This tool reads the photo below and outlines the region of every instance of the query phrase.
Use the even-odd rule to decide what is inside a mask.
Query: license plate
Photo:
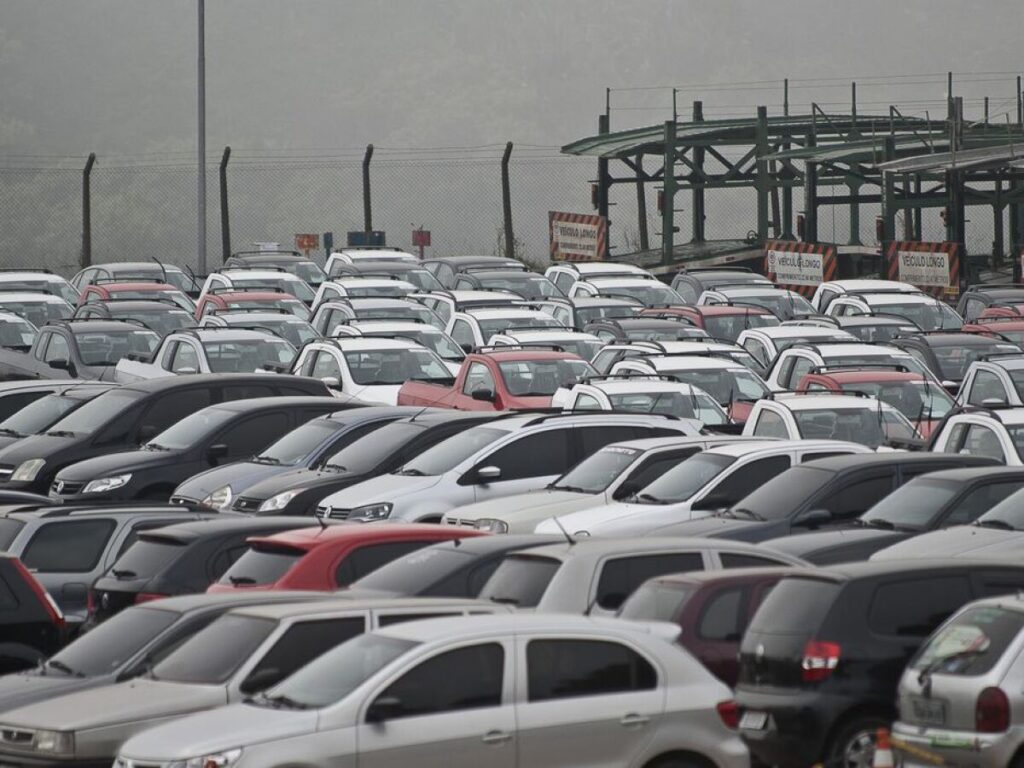
[[[767,724],[768,716],[766,712],[747,711],[742,714],[739,724],[739,729],[750,730],[763,730]]]
[[[928,725],[942,725],[945,721],[945,709],[944,702],[931,699],[919,698],[911,698],[911,708],[914,719],[920,723]]]

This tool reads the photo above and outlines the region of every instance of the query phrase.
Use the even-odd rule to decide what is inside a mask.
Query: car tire
[[[825,764],[833,768],[870,768],[873,761],[876,730],[880,728],[889,728],[891,723],[879,715],[860,715],[842,724],[832,736],[825,748]]]

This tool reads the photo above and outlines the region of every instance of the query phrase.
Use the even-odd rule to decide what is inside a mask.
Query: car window
[[[827,509],[835,520],[846,520],[858,516],[871,507],[893,489],[893,474],[885,475],[859,479],[851,483],[841,483],[837,486],[833,485],[824,497],[810,504],[809,509]]]
[[[11,587],[4,578],[0,575],[0,611],[10,611],[15,610],[21,606]]]
[[[988,457],[1004,463],[1005,457],[1002,446],[998,437],[994,430],[980,424],[970,424],[964,437],[962,446],[958,452],[976,456]]]
[[[697,620],[697,636],[704,640],[722,642],[737,642],[742,639],[749,595],[750,586],[740,586],[722,590],[708,601]]]
[[[167,519],[138,522],[130,527],[121,544],[115,559],[119,559],[126,551],[138,541],[138,537],[140,533],[148,530],[152,530],[170,525],[177,521]]]
[[[699,295],[697,290],[690,282],[681,279],[673,288],[682,298],[685,304],[695,305],[699,299]]]
[[[184,683],[215,684],[226,682],[236,671],[264,642],[277,627],[277,621],[242,615],[225,614],[191,637],[152,669],[152,675],[157,679]]]
[[[470,395],[476,390],[489,390],[493,393],[496,389],[494,380],[490,370],[484,363],[475,362],[470,364],[463,386],[463,394]]]
[[[334,378],[341,383],[342,377],[341,368],[336,358],[329,352],[322,350],[318,350],[313,352],[315,360],[309,375],[317,379]]]
[[[335,581],[337,588],[346,587],[380,567],[390,562],[435,542],[423,540],[419,541],[391,542],[361,546],[348,554],[335,570]]]
[[[649,662],[630,648],[616,642],[583,640],[531,640],[527,645],[528,683],[528,701],[533,702],[634,692],[654,689],[657,685],[657,673]]]
[[[722,552],[718,554],[722,567],[726,569],[735,568],[768,567],[786,566],[791,564],[782,560],[778,560],[768,557],[738,553],[728,552]]]
[[[365,617],[354,617],[301,622],[291,625],[249,673],[240,685],[242,693],[253,693],[270,687],[325,652],[365,631]]]
[[[496,707],[501,704],[505,655],[503,645],[496,643],[486,643],[457,649],[440,654],[423,662],[405,674],[379,695],[378,699],[396,699],[398,703],[397,712],[389,717],[401,718],[436,714],[488,707]]]
[[[602,410],[601,405],[595,397],[587,394],[579,394],[576,399],[573,409],[576,410]]]
[[[176,347],[172,355],[170,369],[174,373],[182,374],[195,373],[199,371],[199,360],[198,355],[195,349],[191,344],[184,342],[177,342]]]
[[[789,434],[782,416],[768,409],[763,409],[759,415],[752,433],[754,436],[780,438],[788,438]]]
[[[739,467],[733,467],[731,472],[716,486],[711,490],[710,494],[719,500],[719,504],[728,506],[736,503],[769,480],[790,468],[791,460],[789,456],[775,456],[754,461]]]
[[[211,444],[222,444],[227,446],[227,457],[220,461],[227,461],[254,454],[288,430],[291,424],[288,414],[281,412],[271,412],[252,417],[230,426],[211,440]]]
[[[450,336],[455,340],[455,342],[464,348],[469,348],[476,345],[476,341],[471,327],[467,321],[460,319],[455,319]]]
[[[975,373],[968,400],[969,405],[984,406],[990,404],[985,401],[997,401],[1001,403],[1007,403],[1007,395],[1002,383],[997,375],[989,371],[981,370]]]
[[[703,570],[704,565],[701,553],[697,552],[639,555],[610,559],[604,564],[598,583],[595,598],[597,606],[607,610],[616,610],[643,583],[649,579],[666,574]]]
[[[67,341],[60,333],[49,333],[49,340],[44,352],[43,358],[44,362],[49,362],[58,360],[69,361],[71,356],[69,346]]]
[[[662,453],[644,459],[638,468],[633,471],[628,478],[624,481],[619,490],[627,489],[631,493],[643,488],[672,468],[697,453],[699,449],[695,447]]]
[[[972,490],[957,502],[942,522],[943,526],[963,525],[972,522],[1000,502],[1022,488],[1022,483],[1018,481],[1011,482],[987,484]]]
[[[554,576],[562,565],[561,561],[546,557],[513,554],[504,558],[483,586],[479,594],[480,599],[516,606],[518,608],[533,608],[538,604]]]
[[[569,440],[570,430],[565,429],[548,430],[525,436],[503,447],[481,460],[479,467],[496,466],[501,470],[499,481],[504,481],[563,474],[573,462],[570,457]]]
[[[194,388],[183,391],[166,393],[157,398],[140,420],[140,432],[154,430],[153,435],[158,434],[184,418],[210,405],[211,401],[211,394],[209,389],[201,388]]]
[[[936,576],[904,580],[880,584],[875,591],[868,613],[868,625],[871,631],[879,635],[924,638],[929,634],[954,611],[973,599],[968,580],[966,576]]]
[[[758,361],[764,365],[768,365],[771,361],[771,357],[766,346],[760,340],[753,338],[749,338],[744,341],[742,346],[755,357]]]
[[[794,386],[802,380],[804,376],[811,372],[815,364],[809,359],[802,356],[797,356],[793,365],[786,379],[780,383],[786,386]]]
[[[114,520],[68,520],[46,524],[40,527],[30,540],[20,558],[27,568],[43,573],[50,572],[89,572],[95,567],[103,553],[107,543],[116,526]]]
[[[581,440],[582,448],[582,457],[588,457],[610,444],[651,436],[646,430],[634,426],[620,425],[610,426],[597,426],[578,428],[574,430]]]
[[[990,672],[1015,641],[1024,625],[1024,613],[995,605],[982,605],[967,609],[945,626],[924,644],[908,668],[920,671],[926,668],[937,674],[975,677]]]

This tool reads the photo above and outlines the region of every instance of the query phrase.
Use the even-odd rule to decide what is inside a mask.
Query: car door
[[[512,639],[469,643],[435,653],[397,674],[369,697],[357,728],[358,768],[408,768],[412,766],[444,766],[448,768],[513,768],[517,767],[516,714],[513,702],[514,646]]]
[[[571,447],[571,429],[560,428],[541,431],[519,437],[489,453],[459,479],[459,486],[469,486],[473,496],[457,503],[487,500],[540,489],[565,472],[575,461]],[[498,476],[482,477],[497,468]]]
[[[524,689],[517,694],[517,708],[519,766],[533,768],[617,768],[635,764],[635,757],[654,735],[664,711],[664,691],[657,666],[633,647],[617,640],[559,636],[521,637],[517,638],[518,667],[526,671]]]

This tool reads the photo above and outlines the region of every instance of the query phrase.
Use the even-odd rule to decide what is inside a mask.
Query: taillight
[[[59,607],[51,596],[19,559],[13,559],[15,569],[19,572],[32,591],[43,605],[53,624],[61,627],[65,627],[65,619]]]
[[[739,722],[739,709],[737,704],[734,700],[721,701],[716,705],[716,709],[723,723],[729,728],[734,730],[738,728]]]
[[[805,646],[801,665],[802,669],[802,681],[807,682],[820,682],[828,678],[838,665],[841,652],[841,646],[835,643],[810,640]]]
[[[97,602],[96,601],[96,592],[92,589],[87,590],[86,607],[87,615],[92,615],[96,613]]]
[[[135,598],[134,603],[139,604],[151,601],[162,599],[166,597],[166,595],[157,593],[138,593]]]
[[[1010,718],[1010,705],[1006,695],[999,687],[988,687],[981,691],[977,699],[975,716],[976,724],[976,731],[983,733],[994,733],[1003,732],[1008,729]]]

